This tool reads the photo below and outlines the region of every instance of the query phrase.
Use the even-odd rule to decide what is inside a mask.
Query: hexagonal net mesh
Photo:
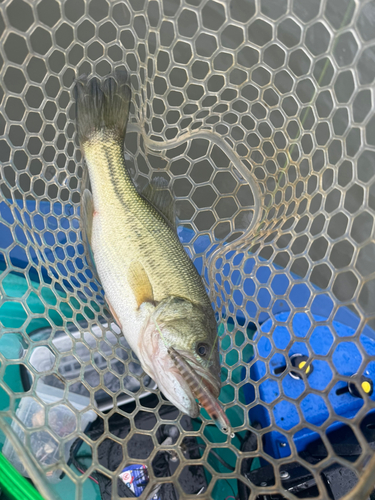
[[[0,5],[1,100],[0,257],[0,445],[8,459],[41,490],[46,499],[57,495],[61,484],[77,499],[86,498],[97,486],[88,476],[100,473],[106,480],[108,498],[122,496],[118,477],[129,463],[146,465],[148,480],[143,499],[159,484],[161,498],[182,498],[199,491],[204,498],[247,497],[279,494],[286,498],[303,497],[309,480],[317,498],[340,498],[329,489],[329,470],[345,471],[348,492],[366,468],[374,441],[375,313],[375,253],[374,230],[375,190],[375,117],[374,113],[375,1],[350,0],[90,0],[41,1],[5,0]],[[107,309],[103,291],[87,264],[80,228],[81,159],[76,139],[72,92],[75,76],[83,73],[104,76],[120,65],[129,70],[134,99],[126,139],[126,161],[137,186],[142,187],[156,177],[165,179],[176,202],[179,237],[205,280],[219,323],[223,389],[220,398],[237,436],[233,440],[215,432],[207,415],[194,422],[174,409],[142,371]],[[72,466],[68,452],[76,438],[81,438],[91,458],[82,471]],[[155,464],[159,456],[173,458],[173,472],[161,476]],[[173,426],[174,439],[162,441],[160,431]],[[185,452],[189,439],[200,449],[193,457]],[[305,479],[305,487],[290,482],[296,471]],[[105,461],[104,445],[112,452],[114,459]],[[336,436],[351,449],[351,453],[342,450]],[[92,421],[98,432],[84,432]],[[201,478],[200,491],[190,487]],[[251,435],[252,447],[243,447]],[[127,429],[121,436],[112,429]]]

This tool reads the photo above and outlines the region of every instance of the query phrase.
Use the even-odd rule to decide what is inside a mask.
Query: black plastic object
[[[199,465],[191,465],[183,469],[179,476],[179,481],[184,491],[188,494],[193,495],[205,490],[207,485],[203,467]],[[98,462],[110,471],[116,470],[124,460],[122,447],[117,442],[107,438],[98,446]],[[141,400],[145,410],[140,418],[137,418],[136,427],[141,430],[150,430],[154,427],[155,418],[151,409],[157,405],[158,399],[156,395],[151,395]],[[168,477],[172,475],[178,466],[178,462],[171,461],[169,453],[165,452],[157,455],[158,460],[153,462],[154,474],[158,477]],[[130,430],[130,423],[128,419],[119,413],[114,413],[108,421],[109,427],[109,433],[119,439],[125,438]],[[145,435],[136,434],[128,445],[128,455],[134,457],[137,451],[146,458],[152,453],[154,446],[152,441],[145,439]],[[157,411],[164,421],[174,421],[180,412],[171,405],[164,405]],[[162,500],[177,500],[178,496],[172,483],[168,483],[161,486],[159,493]],[[99,439],[104,433],[104,422],[99,417],[92,425],[87,434],[93,440]],[[111,500],[112,481],[103,475],[104,479],[99,481],[100,492],[102,500]],[[160,444],[168,437],[172,435],[170,431],[172,425],[161,425],[156,432],[156,438]],[[200,455],[195,437],[189,437],[189,444],[188,459],[199,459]],[[122,481],[118,482],[118,496],[129,497],[129,492]],[[190,417],[184,416],[184,427],[187,431],[193,429]],[[134,409],[134,405],[129,409],[128,405],[120,407],[124,412],[131,413]],[[173,440],[178,440],[178,430]],[[140,457],[139,464],[143,463]]]
[[[241,445],[240,449],[242,452],[246,452],[255,451],[257,448],[257,438],[256,434],[250,431],[247,431],[246,435]],[[241,481],[237,481],[239,499],[241,500],[249,497],[250,491],[248,487],[244,485]],[[254,459],[250,457],[242,460],[241,466],[240,470],[242,475],[246,476],[247,472],[251,470],[251,466]],[[260,428],[260,424],[254,422],[253,426],[256,430]]]
[[[283,488],[299,498],[312,498],[318,496],[319,492],[314,478],[308,469],[295,462],[290,464],[284,464],[280,471]],[[336,463],[325,469],[321,474],[322,479],[327,491],[327,499],[338,500],[351,491],[359,480],[352,470]],[[346,427],[327,432],[327,436],[337,456],[343,457],[349,462],[355,462],[362,452],[360,445],[350,428]],[[255,470],[251,471],[252,458],[243,460],[241,467],[241,474],[247,478],[253,485],[264,487],[275,485],[274,468],[270,465],[265,465]],[[327,451],[321,439],[320,439],[309,444],[301,455],[307,463],[315,464],[327,457]],[[371,448],[375,451],[375,436],[374,413],[372,412],[363,421],[361,427],[364,435]],[[256,447],[256,434],[248,432],[241,447],[241,451],[254,451]],[[251,490],[239,481],[238,486],[239,500],[247,500]],[[260,495],[256,500],[284,500],[283,496],[278,494]],[[375,491],[369,496],[370,500],[375,500]]]

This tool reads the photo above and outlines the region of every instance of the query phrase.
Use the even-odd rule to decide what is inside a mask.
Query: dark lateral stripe
[[[103,150],[108,166],[109,173],[109,177],[114,188],[116,194],[118,198],[121,202],[123,206],[127,206],[126,200],[124,198],[124,193],[121,189],[121,184],[124,187],[135,188],[125,164],[123,157],[123,148],[119,145],[115,147],[108,147],[103,142]]]

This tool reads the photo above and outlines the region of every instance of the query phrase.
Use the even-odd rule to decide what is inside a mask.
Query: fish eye
[[[205,357],[208,353],[208,345],[204,343],[199,343],[197,347],[196,351],[200,357]]]

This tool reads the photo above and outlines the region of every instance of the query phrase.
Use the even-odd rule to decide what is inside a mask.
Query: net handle
[[[9,440],[28,473],[41,490],[41,494],[34,488],[28,482],[8,461],[0,452],[0,485],[5,489],[11,487],[9,492],[10,496],[16,500],[23,498],[30,500],[60,500],[60,498],[49,486],[34,462],[34,457],[28,451],[26,447],[22,444],[17,435],[13,432],[9,423],[0,415],[0,427],[5,436]],[[25,488],[25,483],[31,488]],[[4,478],[2,475],[4,472]]]
[[[0,451],[0,487],[11,499],[16,500],[22,498],[26,500],[43,500],[43,498],[35,488],[20,474]]]

